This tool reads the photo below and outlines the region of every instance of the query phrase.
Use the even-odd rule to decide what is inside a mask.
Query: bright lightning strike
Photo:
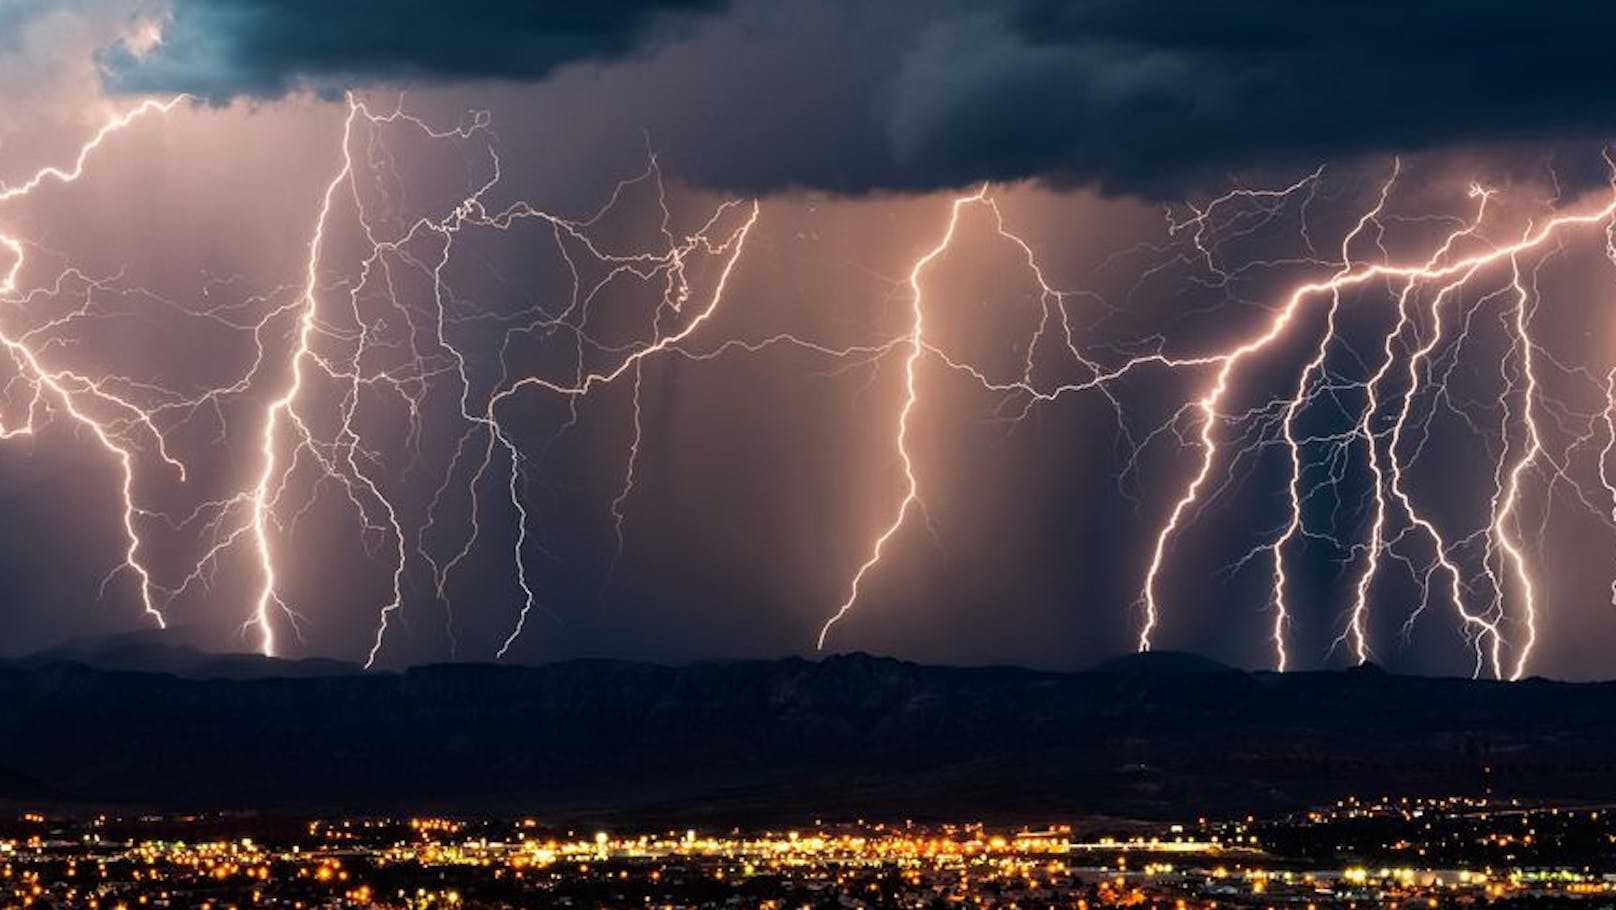
[[[1205,288],[1229,288],[1249,269],[1279,268],[1277,261],[1227,266],[1221,245],[1253,234],[1299,204],[1305,254],[1286,263],[1309,272],[1271,296],[1256,327],[1224,346],[1183,351],[1162,334],[1126,346],[1083,339],[1071,309],[1076,296],[1053,286],[1030,241],[1010,228],[989,185],[952,199],[932,245],[907,265],[905,328],[876,344],[838,346],[782,333],[759,340],[709,338],[762,213],[758,202],[724,201],[687,231],[676,228],[656,157],[591,216],[570,219],[525,201],[502,202],[503,167],[486,113],[448,130],[351,96],[307,234],[302,271],[279,290],[203,312],[251,341],[252,356],[223,383],[187,392],[59,364],[57,331],[92,314],[91,298],[113,284],[70,267],[36,281],[38,245],[12,228],[0,232],[6,265],[0,299],[24,306],[84,287],[85,303],[33,326],[0,326],[0,342],[13,369],[0,439],[32,434],[52,412],[86,431],[115,464],[124,552],[114,574],[132,575],[144,614],[161,626],[171,605],[238,557],[250,564],[253,587],[242,628],[263,654],[280,654],[305,621],[289,591],[288,550],[298,526],[334,491],[371,556],[388,567],[365,665],[378,662],[422,575],[456,640],[450,587],[485,540],[491,499],[510,527],[506,550],[518,599],[493,654],[508,656],[544,600],[532,564],[543,552],[528,486],[543,467],[515,413],[544,399],[564,403],[574,427],[583,401],[615,386],[632,407],[616,491],[603,506],[615,540],[608,575],[621,558],[647,430],[644,393],[658,359],[704,360],[784,345],[846,363],[902,362],[901,403],[884,421],[900,480],[891,512],[869,536],[815,642],[820,650],[858,605],[922,502],[926,454],[913,426],[934,364],[1011,403],[1012,420],[1072,393],[1104,395],[1135,451],[1157,439],[1179,439],[1194,457],[1144,547],[1136,646],[1150,651],[1171,619],[1172,558],[1200,514],[1235,483],[1238,464],[1272,448],[1284,453],[1283,521],[1234,567],[1266,565],[1267,648],[1280,671],[1295,664],[1295,558],[1308,540],[1345,552],[1351,579],[1334,625],[1335,643],[1361,662],[1377,654],[1378,589],[1399,566],[1421,594],[1403,618],[1405,636],[1438,597],[1474,655],[1474,672],[1515,679],[1529,672],[1546,608],[1531,526],[1534,501],[1568,485],[1583,506],[1595,503],[1570,477],[1578,449],[1598,445],[1592,464],[1606,503],[1592,510],[1616,525],[1616,369],[1594,382],[1602,408],[1585,416],[1552,399],[1545,371],[1592,377],[1554,362],[1537,336],[1538,270],[1583,232],[1601,230],[1604,255],[1616,265],[1616,165],[1604,204],[1544,214],[1502,240],[1494,219],[1497,191],[1475,187],[1475,209],[1411,253],[1386,245],[1403,174],[1398,163],[1324,255],[1305,216],[1327,178],[1323,168],[1282,189],[1227,192],[1168,224],[1168,262],[1198,269]],[[1010,243],[1037,290],[1038,320],[1020,349],[1019,375],[1004,381],[935,341],[938,260],[972,241],[964,213],[986,213],[993,242]],[[1454,372],[1489,313],[1509,343],[1499,376],[1486,521],[1470,527],[1439,516],[1413,479],[1443,407],[1480,431],[1485,422],[1454,405]],[[455,284],[471,238],[546,231],[571,280],[567,299],[514,314],[480,311]],[[187,459],[172,437],[199,414],[248,413],[255,446],[245,480],[177,517],[154,507],[146,485],[189,482]],[[417,215],[400,215],[387,185],[403,182],[388,143],[393,136],[472,148],[470,189]],[[75,185],[126,129],[172,114],[185,98],[145,102],[107,121],[65,162],[0,188],[0,213]],[[1144,374],[1195,385],[1183,406],[1133,444],[1125,380]],[[635,186],[653,191],[661,214],[656,240],[646,249],[620,249],[600,239],[600,224]],[[655,300],[631,338],[601,324],[602,299],[620,285],[649,292]],[[1339,492],[1354,466],[1367,476],[1359,521],[1319,527],[1311,503]],[[153,562],[150,529],[201,528],[197,557],[174,571]],[[1267,367],[1297,349],[1304,353],[1282,389],[1251,409],[1239,404]],[[572,363],[559,374],[525,359],[523,346],[551,337],[566,339]],[[1325,435],[1308,429],[1310,416],[1333,407],[1348,412],[1347,427]],[[453,402],[453,430],[426,429],[444,396]],[[1351,341],[1355,326],[1381,319],[1366,355]],[[388,419],[409,427],[402,455],[386,440]],[[411,472],[432,474],[424,503],[409,493]],[[1560,447],[1556,434],[1581,417],[1588,423]],[[453,440],[447,459],[434,462],[431,441]],[[494,351],[474,328],[496,326]]]
[[[1428,598],[1433,578],[1444,578],[1447,600],[1476,656],[1475,672],[1516,680],[1526,674],[1539,636],[1540,601],[1520,514],[1530,479],[1547,471],[1554,482],[1569,482],[1566,453],[1550,452],[1543,429],[1543,396],[1531,323],[1538,297],[1522,263],[1527,256],[1553,254],[1570,235],[1592,227],[1606,231],[1606,254],[1616,263],[1616,182],[1607,202],[1585,211],[1552,214],[1510,241],[1487,243],[1479,238],[1494,192],[1476,188],[1477,214],[1440,239],[1422,259],[1396,263],[1377,239],[1378,255],[1367,259],[1353,252],[1361,242],[1384,233],[1383,217],[1400,178],[1396,165],[1369,207],[1347,228],[1334,263],[1311,255],[1306,261],[1329,272],[1288,288],[1257,331],[1224,349],[1180,355],[1157,349],[1109,364],[1082,354],[1068,328],[1066,350],[1087,368],[1083,378],[1055,385],[1035,383],[1033,355],[1048,323],[1048,310],[1030,342],[1022,378],[1006,383],[929,345],[922,331],[928,318],[922,276],[959,238],[960,211],[970,205],[995,206],[987,189],[954,200],[938,243],[913,263],[907,280],[914,313],[905,340],[905,395],[893,426],[894,445],[904,476],[895,517],[874,535],[868,557],[853,572],[849,592],[821,629],[818,644],[857,606],[862,585],[920,499],[908,419],[922,398],[916,372],[929,354],[991,392],[1024,399],[1027,408],[1076,392],[1099,392],[1117,402],[1115,385],[1144,368],[1212,374],[1188,408],[1198,416],[1191,445],[1199,452],[1193,469],[1152,537],[1140,596],[1139,651],[1154,647],[1164,615],[1163,583],[1171,548],[1197,511],[1224,488],[1213,486],[1215,470],[1264,446],[1277,445],[1288,454],[1287,520],[1259,551],[1270,553],[1273,665],[1284,671],[1291,663],[1287,634],[1294,617],[1285,554],[1303,536],[1324,538],[1356,553],[1359,565],[1337,644],[1347,644],[1360,662],[1371,659],[1370,595],[1389,558],[1408,567]],[[1468,312],[1507,297],[1515,367],[1505,374],[1504,450],[1499,459],[1488,525],[1460,540],[1447,534],[1414,500],[1407,477],[1425,446],[1430,417],[1418,417],[1417,401],[1451,394],[1431,362],[1444,345],[1461,349],[1470,332],[1468,320],[1457,336],[1444,336],[1445,312],[1458,297],[1502,273],[1507,285],[1484,288]],[[1361,539],[1349,544],[1308,526],[1306,500],[1320,488],[1303,482],[1311,463],[1305,451],[1323,446],[1338,460],[1357,450],[1370,476],[1369,517]],[[1218,284],[1232,279],[1206,240],[1222,210],[1244,203],[1270,215],[1286,199],[1315,199],[1323,169],[1282,190],[1239,190],[1221,197],[1171,225],[1172,234],[1183,235]],[[1322,305],[1324,316],[1289,394],[1252,413],[1229,408],[1229,399],[1256,361],[1297,340],[1310,314]],[[1389,299],[1395,319],[1381,339],[1379,359],[1364,378],[1351,379],[1330,366],[1333,348],[1348,350],[1339,321],[1348,307],[1370,306],[1377,281],[1396,286]],[[1351,430],[1329,438],[1303,437],[1297,430],[1300,417],[1327,396],[1335,402],[1352,393],[1361,396]],[[1607,404],[1597,417],[1606,437],[1597,473],[1612,503],[1616,498],[1607,463],[1616,443],[1616,379],[1607,379],[1599,389]],[[1021,244],[1028,268],[1069,326],[1064,296],[1051,290],[1026,241],[1008,232],[999,216],[998,234]],[[1478,570],[1492,592],[1476,597],[1471,571],[1460,564],[1459,551],[1478,535],[1485,540]],[[1226,443],[1224,427],[1271,411],[1278,414],[1258,436]],[[1400,365],[1404,379],[1400,395],[1386,392]],[[1422,599],[1404,625],[1405,634],[1426,607]],[[1343,470],[1337,466],[1325,486],[1339,487]],[[1592,427],[1575,438],[1573,448],[1599,432]],[[1170,435],[1163,426],[1145,438]],[[1423,317],[1416,302],[1427,299]]]

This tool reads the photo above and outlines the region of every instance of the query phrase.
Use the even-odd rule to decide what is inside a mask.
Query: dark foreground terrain
[[[819,817],[1066,819],[1077,813],[1149,818],[1286,810],[1357,794],[1465,794],[1569,800],[1616,800],[1616,684],[1495,683],[1393,676],[1374,669],[1283,675],[1241,672],[1185,655],[1143,654],[1075,673],[932,667],[864,656],[803,660],[704,663],[678,668],[623,662],[577,661],[532,668],[453,665],[369,675],[338,665],[192,656],[168,668],[150,654],[91,666],[63,655],[0,664],[0,800],[16,804],[193,808],[542,812],[591,820],[786,822]]]

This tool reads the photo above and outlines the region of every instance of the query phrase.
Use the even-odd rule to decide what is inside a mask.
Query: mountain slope
[[[230,680],[97,670],[70,661],[0,666],[0,768],[8,780],[36,782],[38,798],[118,804],[236,808],[460,808],[479,811],[553,811],[783,819],[816,816],[1051,816],[1091,811],[1149,817],[1292,807],[1352,793],[1479,793],[1566,798],[1616,798],[1616,684],[1494,683],[1393,676],[1376,671],[1294,674],[1245,673],[1195,659],[1129,658],[1077,673],[931,667],[857,655],[810,661],[711,662],[676,668],[612,661],[575,661],[534,668],[444,665],[397,673]]]

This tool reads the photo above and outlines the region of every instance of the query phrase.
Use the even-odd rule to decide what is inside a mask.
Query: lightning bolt
[[[949,218],[938,242],[914,263],[908,276],[911,322],[904,340],[904,397],[897,416],[895,448],[904,478],[903,495],[891,520],[875,537],[868,556],[859,566],[852,576],[847,597],[821,627],[816,646],[822,651],[830,630],[856,606],[864,579],[879,562],[890,540],[903,526],[910,511],[919,505],[919,485],[913,456],[909,447],[909,429],[911,416],[919,399],[918,366],[926,350],[924,294],[920,278],[929,265],[948,250],[957,230],[962,212],[967,206],[986,200],[987,186],[973,194],[957,198],[951,203]]]
[[[1522,352],[1527,447],[1505,470],[1490,531],[1520,589],[1521,620],[1527,631],[1508,670],[1495,652],[1495,674],[1518,678],[1524,675],[1537,636],[1535,590],[1523,545],[1511,529],[1526,477],[1544,454],[1544,444],[1534,409],[1539,390],[1531,354],[1535,347],[1529,332],[1530,296],[1521,279],[1520,257],[1544,248],[1570,229],[1608,223],[1616,209],[1616,198],[1593,211],[1555,216],[1514,242],[1467,257],[1446,256],[1457,237],[1473,232],[1473,227],[1447,238],[1431,260],[1419,265],[1375,264],[1347,265],[1328,278],[1295,287],[1262,332],[1213,359],[1220,365],[1213,382],[1200,399],[1202,460],[1157,535],[1144,587],[1145,616],[1139,639],[1140,650],[1149,650],[1159,617],[1158,586],[1168,544],[1198,500],[1220,452],[1214,430],[1221,420],[1220,407],[1241,362],[1283,339],[1303,308],[1319,298],[1329,299],[1332,313],[1339,305],[1341,291],[1379,279],[1400,279],[1407,284],[1399,300],[1400,320],[1384,343],[1389,361],[1392,344],[1406,325],[1408,294],[1415,286],[1436,283],[1440,288],[1432,308],[1436,312],[1445,299],[1485,269],[1507,263],[1517,299],[1513,327]],[[1431,536],[1441,568],[1455,579],[1453,592],[1458,612],[1467,624],[1481,627],[1496,649],[1503,640],[1496,620],[1486,620],[1466,610],[1460,601],[1459,571],[1446,556],[1449,548],[1433,525],[1415,510],[1401,481],[1409,462],[1399,455],[1399,444],[1408,420],[1411,401],[1420,388],[1419,362],[1434,350],[1441,337],[1435,332],[1409,362],[1409,386],[1391,436],[1392,493],[1403,506],[1410,521]],[[1385,547],[1385,476],[1375,455],[1371,455],[1376,505],[1366,544],[1366,567],[1359,576],[1348,628],[1360,660],[1370,654],[1364,631],[1368,588],[1376,573],[1378,557]],[[1378,451],[1369,425],[1378,409],[1376,392],[1385,374],[1384,365],[1368,382],[1369,400],[1358,427],[1373,453]],[[1283,586],[1283,573],[1276,572],[1276,586]],[[1199,363],[1200,357],[1178,362]],[[1293,498],[1293,516],[1300,507]]]
[[[724,200],[688,231],[677,230],[656,155],[591,215],[569,218],[524,201],[499,204],[504,170],[485,111],[449,129],[349,96],[332,170],[317,198],[301,274],[274,291],[188,311],[251,339],[254,352],[227,381],[195,391],[172,391],[139,379],[62,365],[66,327],[94,315],[94,295],[124,292],[119,283],[68,267],[34,282],[41,247],[9,227],[0,236],[9,264],[0,279],[0,298],[22,309],[85,289],[83,303],[27,326],[0,326],[0,343],[13,367],[0,439],[31,435],[53,413],[86,431],[115,464],[123,553],[111,575],[133,575],[143,613],[159,627],[178,596],[213,582],[228,553],[250,555],[253,587],[242,628],[264,654],[284,653],[283,632],[302,633],[283,552],[298,526],[333,491],[354,519],[364,549],[388,570],[365,665],[376,665],[419,580],[442,605],[451,649],[458,646],[450,585],[484,539],[490,497],[510,521],[509,557],[518,601],[493,654],[507,657],[545,599],[532,562],[545,547],[527,487],[546,464],[515,417],[522,403],[547,395],[566,404],[551,443],[578,424],[585,402],[606,387],[623,388],[629,410],[622,473],[601,505],[615,536],[607,581],[623,554],[626,521],[646,447],[646,390],[659,359],[758,355],[786,345],[852,366],[898,360],[903,381],[896,411],[884,417],[899,478],[893,507],[873,530],[815,640],[818,649],[855,609],[916,512],[922,514],[923,452],[914,432],[929,363],[971,379],[1012,422],[1070,394],[1099,394],[1115,410],[1132,472],[1145,446],[1172,439],[1192,454],[1185,474],[1146,543],[1137,606],[1137,648],[1148,652],[1162,634],[1172,553],[1202,511],[1239,480],[1241,467],[1271,448],[1284,453],[1283,518],[1234,568],[1265,557],[1268,648],[1281,671],[1294,665],[1295,552],[1309,538],[1331,543],[1353,563],[1334,644],[1364,662],[1377,653],[1375,595],[1388,569],[1406,569],[1420,593],[1401,626],[1406,637],[1437,598],[1476,657],[1473,672],[1518,680],[1527,673],[1540,640],[1546,590],[1534,570],[1533,504],[1562,488],[1616,526],[1616,369],[1600,375],[1556,362],[1536,338],[1537,270],[1581,231],[1602,230],[1604,256],[1616,265],[1616,161],[1608,199],[1531,219],[1517,232],[1494,227],[1496,191],[1474,187],[1475,210],[1393,255],[1387,227],[1420,218],[1390,212],[1400,193],[1401,161],[1326,252],[1308,212],[1327,199],[1324,167],[1278,189],[1235,189],[1168,221],[1167,240],[1139,283],[1181,266],[1194,271],[1190,284],[1231,295],[1250,271],[1302,270],[1265,299],[1256,325],[1223,347],[1181,350],[1163,333],[1124,343],[1084,338],[1070,302],[1099,296],[1055,288],[1031,243],[1010,227],[988,184],[951,199],[935,239],[894,283],[908,303],[904,329],[867,344],[838,345],[785,333],[750,339],[711,336],[762,210],[758,201]],[[935,265],[967,237],[961,222],[972,209],[987,213],[993,241],[1011,244],[1036,287],[1037,313],[1010,379],[952,353],[935,340]],[[507,314],[478,308],[452,278],[472,237],[510,232],[521,225],[547,232],[571,282],[567,299]],[[224,426],[226,407],[251,410],[255,445],[249,479],[177,516],[154,507],[148,484],[189,481],[173,432],[204,413]],[[1495,447],[1485,523],[1457,531],[1416,493],[1415,475],[1440,412],[1456,414]],[[388,137],[397,131],[478,148],[487,170],[449,198],[411,216]],[[0,211],[75,184],[118,134],[185,104],[185,97],[147,101],[107,120],[70,159],[0,188]],[[1496,377],[1503,390],[1490,425],[1454,402],[1453,373],[1471,346],[1484,344],[1478,314],[1495,312],[1508,347]],[[637,185],[652,189],[662,217],[650,248],[623,250],[600,239],[603,221]],[[1124,381],[1146,371],[1194,384],[1168,420],[1135,436]],[[1289,212],[1299,212],[1302,255],[1231,265],[1230,246],[1256,241]],[[651,289],[650,315],[626,342],[604,326],[604,297],[617,286]],[[1350,533],[1314,525],[1313,497],[1340,495],[1352,465],[1368,475]],[[151,524],[202,535],[199,549],[174,576],[151,562]],[[1302,350],[1281,389],[1251,409],[1239,405],[1266,360]],[[571,362],[559,375],[522,361],[519,346],[552,336],[570,342]],[[1548,381],[1558,374],[1588,382],[1603,406],[1585,415],[1555,400]],[[1571,475],[1579,446],[1588,446],[1603,499],[1598,506]],[[1347,415],[1340,433],[1307,431],[1307,415],[1328,405]],[[1378,318],[1369,356],[1359,356],[1351,334],[1365,319]],[[406,427],[403,454],[377,428],[390,418]],[[452,431],[438,432],[436,402],[452,403]],[[452,440],[441,474],[431,464],[436,440]],[[410,492],[415,471],[434,472],[418,503]],[[501,337],[491,353],[473,330],[487,325]]]
[[[1344,233],[1334,264],[1310,254],[1297,262],[1329,267],[1329,274],[1290,286],[1255,332],[1222,350],[1176,355],[1160,347],[1110,363],[1083,353],[1064,310],[1065,294],[1050,288],[1029,244],[1007,230],[987,187],[953,200],[938,241],[911,264],[907,278],[912,317],[900,348],[904,353],[904,395],[893,425],[893,443],[902,472],[901,496],[891,519],[877,530],[841,601],[822,627],[817,644],[823,650],[830,630],[858,605],[863,585],[921,500],[909,422],[922,397],[918,373],[928,355],[974,380],[984,390],[1023,399],[1022,417],[1033,407],[1078,392],[1102,392],[1120,408],[1118,381],[1144,368],[1212,373],[1187,409],[1197,417],[1191,444],[1199,453],[1194,467],[1152,538],[1140,593],[1139,650],[1152,649],[1163,616],[1162,585],[1171,546],[1211,495],[1216,468],[1263,446],[1278,445],[1287,453],[1286,521],[1259,551],[1270,554],[1270,635],[1275,667],[1288,669],[1287,631],[1293,619],[1285,554],[1302,536],[1321,536],[1361,555],[1338,645],[1348,644],[1359,661],[1371,659],[1370,593],[1389,556],[1410,568],[1428,599],[1433,578],[1445,577],[1446,598],[1476,656],[1475,672],[1516,679],[1526,674],[1539,636],[1539,602],[1519,515],[1530,477],[1546,469],[1555,483],[1567,481],[1566,456],[1550,454],[1541,416],[1542,389],[1531,322],[1536,294],[1524,277],[1523,257],[1550,252],[1568,235],[1587,227],[1604,227],[1607,257],[1616,262],[1612,217],[1616,212],[1616,177],[1609,201],[1588,210],[1553,214],[1506,243],[1479,241],[1494,192],[1474,187],[1478,210],[1417,259],[1398,261],[1387,252],[1366,262],[1352,248],[1372,229],[1379,231],[1402,167],[1396,162],[1370,205]],[[1469,340],[1468,324],[1457,336],[1444,332],[1443,309],[1482,278],[1507,268],[1509,286],[1482,294],[1470,311],[1507,295],[1513,302],[1508,320],[1519,376],[1505,375],[1504,439],[1488,526],[1480,530],[1487,551],[1479,566],[1494,593],[1478,607],[1470,606],[1471,585],[1458,557],[1466,543],[1448,538],[1412,499],[1407,474],[1425,447],[1411,432],[1431,419],[1417,417],[1415,403],[1425,396],[1450,394],[1431,372],[1432,359],[1443,349],[1458,350]],[[1029,342],[1019,379],[1003,381],[934,347],[926,337],[927,301],[923,281],[928,269],[957,242],[962,210],[973,205],[993,206],[1000,235],[1021,244],[1027,268],[1045,291],[1044,310]],[[1341,460],[1356,446],[1370,476],[1368,521],[1360,541],[1349,543],[1308,527],[1305,519],[1307,446],[1322,442]],[[1303,208],[1316,201],[1322,169],[1277,190],[1237,190],[1193,211],[1193,218],[1170,224],[1171,234],[1184,236],[1193,253],[1178,261],[1200,261],[1220,287],[1238,276],[1220,263],[1209,237],[1224,210],[1247,204],[1268,220],[1286,200],[1305,195]],[[1228,401],[1252,362],[1295,337],[1305,315],[1322,306],[1322,325],[1288,395],[1248,413],[1230,409]],[[1371,298],[1377,281],[1391,285],[1392,320],[1363,379],[1341,377],[1328,367],[1332,347],[1343,342],[1340,321],[1349,291]],[[1348,391],[1360,395],[1351,430],[1331,438],[1304,437],[1298,431],[1298,418],[1326,392],[1337,401]],[[1037,383],[1036,352],[1057,317],[1066,325],[1066,353],[1085,368],[1082,378],[1053,385]],[[1607,463],[1616,447],[1616,371],[1601,384],[1604,445],[1598,471],[1616,523],[1616,486]],[[1277,414],[1269,430],[1226,449],[1222,427],[1264,413]],[[1406,620],[1405,634],[1426,607],[1423,598]],[[1173,434],[1170,423],[1146,435],[1146,441]],[[1387,384],[1401,374],[1401,394],[1388,394]],[[1508,439],[1518,429],[1524,440],[1511,454]],[[1505,622],[1521,626],[1519,637],[1506,635]],[[1340,468],[1331,470],[1329,486],[1341,483]],[[1403,551],[1422,542],[1427,556]],[[1310,251],[1314,241],[1303,221],[1303,238]],[[1428,296],[1424,320],[1414,304]],[[1479,252],[1458,252],[1465,244],[1482,247]],[[1510,409],[1510,394],[1519,395],[1521,406]],[[1255,233],[1250,223],[1233,234]]]
[[[128,397],[117,394],[106,384],[72,371],[47,366],[25,336],[0,332],[0,342],[32,390],[26,419],[21,425],[0,425],[0,439],[33,434],[37,428],[36,419],[53,401],[69,418],[87,430],[118,463],[121,507],[120,521],[126,545],[120,568],[136,575],[143,612],[160,627],[167,627],[163,612],[159,609],[153,573],[142,560],[143,543],[139,526],[147,512],[136,503],[135,474],[138,450],[118,424],[131,420],[154,440],[158,457],[184,480],[185,466],[168,454],[166,443],[150,411]],[[72,184],[79,180],[90,160],[112,136],[148,116],[166,114],[186,99],[182,95],[165,101],[148,101],[107,121],[79,149],[70,167],[45,166],[17,185],[0,186],[0,206],[25,199],[53,184]],[[27,248],[20,237],[0,232],[0,243],[12,256],[12,263],[0,284],[0,299],[19,300],[19,277],[23,274]],[[110,408],[118,417],[95,415],[90,409],[97,405]]]

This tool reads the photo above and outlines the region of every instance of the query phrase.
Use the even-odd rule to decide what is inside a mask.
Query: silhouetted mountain
[[[862,816],[1055,818],[1088,812],[1167,817],[1289,808],[1350,794],[1471,793],[1571,799],[1616,798],[1616,684],[1497,683],[1397,676],[1374,670],[1296,674],[1246,673],[1188,656],[1152,653],[1069,674],[1006,668],[931,667],[859,655],[807,660],[711,662],[676,668],[614,661],[573,661],[539,667],[429,666],[404,672],[231,680],[99,670],[68,661],[0,665],[0,792],[0,796],[148,806],[290,809],[412,809],[744,820]]]
[[[1207,674],[1228,674],[1241,672],[1205,657],[1191,653],[1167,651],[1149,651],[1127,654],[1109,659],[1095,666],[1090,672],[1101,674],[1123,675],[1192,676]]]
[[[352,674],[363,672],[359,666],[329,659],[309,658],[291,660],[270,658],[257,654],[239,653],[221,654],[211,653],[187,641],[186,629],[136,631],[109,636],[74,640],[12,662],[22,666],[41,666],[62,662],[76,662],[95,669],[149,673],[164,673],[191,679],[254,679],[274,677],[308,677]]]

